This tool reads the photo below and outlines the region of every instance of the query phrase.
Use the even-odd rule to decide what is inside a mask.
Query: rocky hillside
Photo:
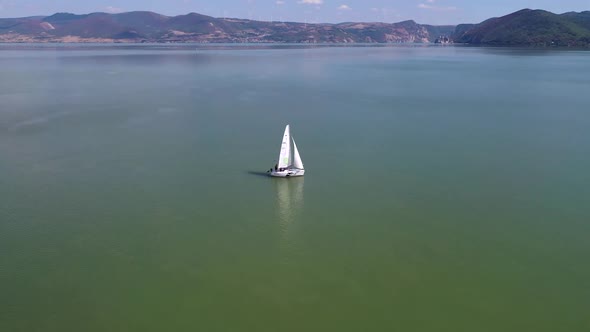
[[[222,42],[278,42],[301,43],[384,43],[431,42],[441,35],[451,35],[455,26],[438,26],[422,25],[412,21],[408,21],[390,24],[384,23],[309,24],[288,22],[265,22],[240,19],[216,18],[195,13],[171,17],[151,12],[129,12],[117,14],[97,13],[82,15],[59,13],[46,17],[33,17],[9,19],[0,19],[0,41],[7,42]]]

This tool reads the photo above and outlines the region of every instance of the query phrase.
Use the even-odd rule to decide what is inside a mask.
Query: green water
[[[590,331],[590,159],[589,52],[441,47],[164,46],[45,46],[0,45],[0,331],[545,331]],[[276,162],[282,131],[289,122],[307,170],[304,179],[271,179],[262,174]]]

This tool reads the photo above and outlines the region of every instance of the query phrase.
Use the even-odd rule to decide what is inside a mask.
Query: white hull
[[[292,177],[303,176],[306,170],[302,169],[288,169],[281,171],[277,171],[273,170],[270,172],[270,176],[275,177]]]

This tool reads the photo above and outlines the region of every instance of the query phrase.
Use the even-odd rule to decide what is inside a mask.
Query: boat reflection
[[[276,193],[275,195],[277,203],[277,210],[282,236],[286,239],[292,226],[294,220],[301,211],[303,207],[303,193],[304,177],[295,177],[297,178],[279,179],[277,178],[273,180]]]

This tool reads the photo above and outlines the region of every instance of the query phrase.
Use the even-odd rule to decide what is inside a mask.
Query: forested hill
[[[518,46],[590,46],[590,10],[578,13],[572,12],[557,14],[542,10],[524,9],[502,17],[489,19],[479,24],[469,25],[458,25],[452,38],[456,42],[479,45]]]

